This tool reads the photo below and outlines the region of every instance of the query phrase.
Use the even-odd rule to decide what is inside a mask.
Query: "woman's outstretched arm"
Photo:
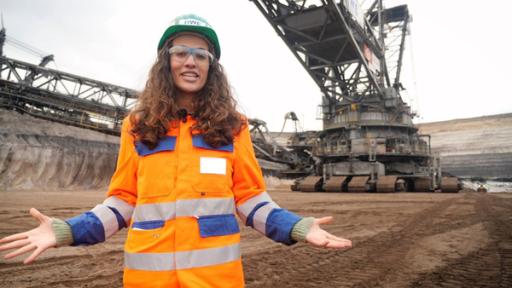
[[[325,217],[319,218],[308,217],[304,218],[297,223],[292,229],[291,236],[294,240],[299,241],[303,241],[308,243],[313,246],[318,247],[324,248],[347,249],[352,247],[352,243],[350,240],[333,235],[328,232],[324,230],[319,226],[322,224],[326,224],[332,221],[332,216]]]
[[[233,190],[237,207],[237,211],[242,221],[246,226],[250,226],[273,240],[287,245],[291,245],[298,241],[305,241],[313,246],[320,247],[343,249],[350,248],[352,245],[351,241],[346,239],[335,236],[322,229],[320,225],[325,224],[331,221],[332,217],[315,218],[311,217],[303,218],[285,209],[280,208],[271,198],[269,194],[265,191],[265,185],[262,173],[257,161],[253,148],[249,130],[247,126],[242,129],[239,136],[234,142],[235,150],[233,169]]]
[[[137,162],[133,137],[130,133],[131,126],[128,117],[124,119],[122,128],[120,148],[116,170],[112,178],[106,200],[90,211],[64,221],[59,219],[48,217],[32,207],[29,213],[39,221],[39,226],[29,231],[8,236],[0,239],[0,251],[18,249],[5,255],[4,258],[9,259],[32,251],[31,255],[24,260],[25,264],[31,263],[42,253],[52,247],[72,245],[90,245],[104,241],[118,231],[128,225],[133,212],[133,207],[136,201],[136,178],[135,174]]]
[[[45,251],[57,245],[57,238],[52,226],[53,221],[58,221],[60,220],[53,219],[41,213],[36,208],[30,208],[30,215],[39,221],[39,226],[29,231],[11,235],[0,239],[0,251],[15,250],[3,256],[6,260],[26,253],[33,252],[24,260],[23,264],[28,264],[32,262]],[[64,238],[59,242],[67,242]]]

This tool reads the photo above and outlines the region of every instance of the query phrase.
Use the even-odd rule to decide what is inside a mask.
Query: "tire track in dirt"
[[[439,202],[410,216],[407,220],[391,227],[388,231],[380,233],[360,243],[354,243],[354,248],[347,251],[328,251],[311,248],[306,246],[284,249],[280,247],[261,254],[248,255],[244,260],[247,278],[247,287],[326,287],[324,283],[329,282],[329,287],[367,287],[382,286],[388,283],[395,283],[402,282],[400,278],[409,277],[406,273],[394,273],[398,271],[408,271],[404,259],[411,246],[414,245],[414,240],[424,235],[429,234],[434,218],[430,216],[439,214],[453,204],[455,199],[450,198]]]
[[[490,236],[491,241],[489,245],[464,257],[460,258],[437,270],[427,274],[423,275],[413,282],[413,287],[463,287],[469,285],[473,287],[512,287],[512,217],[510,217],[510,211],[512,211],[512,203],[500,201],[498,197],[487,194],[472,194],[471,196],[475,201],[475,210],[477,214]]]
[[[100,253],[93,251],[91,253],[83,255],[70,255],[41,259],[29,265],[24,265],[20,263],[0,263],[0,270],[4,276],[0,284],[0,287],[49,287],[122,287],[122,279],[123,255],[122,251],[107,250]]]
[[[337,225],[329,225],[328,230],[337,235],[353,234],[355,241],[354,248],[345,252],[310,248],[305,243],[287,247],[273,243],[249,228],[242,227],[244,260],[247,287],[326,287],[510,287],[510,261],[512,209],[512,200],[507,195],[464,193],[450,195],[442,194],[404,194],[399,196],[412,201],[396,201],[396,195],[385,195],[393,205],[388,205],[381,195],[301,195],[297,198],[291,193],[276,193],[276,198],[282,198],[280,204],[304,215],[335,215]],[[98,287],[122,287],[122,248],[126,234],[120,232],[106,243],[85,248],[62,248],[28,266],[10,262],[0,264],[0,287]],[[24,201],[35,201],[21,194],[21,201],[8,200],[14,205],[0,211],[0,237],[23,229],[34,228],[31,217],[6,221],[7,217],[18,216]],[[480,250],[462,250],[457,247],[457,240],[446,241],[452,232],[477,225],[488,246],[478,245]],[[411,266],[412,261],[429,249],[439,252],[442,268],[421,274],[424,266]],[[68,200],[70,204],[51,211],[58,216],[79,213],[86,208],[75,208],[77,203],[91,204],[90,196]],[[54,205],[50,198],[40,198],[43,211]],[[363,196],[365,200],[352,205],[345,204]],[[439,247],[431,242],[441,238]],[[75,198],[81,194],[72,194]]]
[[[84,277],[78,277],[74,279],[68,280],[58,280],[49,282],[41,286],[40,284],[27,287],[30,288],[44,288],[67,287],[76,287],[99,288],[103,288],[122,287],[122,282],[123,272],[119,271],[114,273],[105,273],[102,271],[98,271],[101,273],[94,273],[94,275],[88,275]],[[92,277],[94,277],[92,281],[91,280]]]
[[[432,217],[435,217],[436,222],[428,230],[424,236],[425,237],[432,236],[437,234],[448,233],[460,229],[472,226],[481,223],[481,219],[478,215],[473,207],[476,201],[470,194],[466,194],[463,199],[459,199],[453,203],[452,207],[456,209],[457,214],[449,213],[451,214],[441,213],[437,215],[432,215]],[[461,213],[460,208],[462,206],[470,206],[472,211],[473,212],[467,214]],[[470,203],[467,203],[469,199]]]

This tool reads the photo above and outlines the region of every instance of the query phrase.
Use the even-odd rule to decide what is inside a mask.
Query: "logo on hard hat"
[[[197,19],[194,19],[191,18],[187,19],[181,19],[177,21],[177,24],[179,25],[183,25],[200,26],[209,27],[209,25],[208,24]]]

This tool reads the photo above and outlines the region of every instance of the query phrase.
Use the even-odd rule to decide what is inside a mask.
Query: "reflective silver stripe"
[[[255,213],[253,219],[253,224],[255,229],[265,235],[266,235],[266,224],[268,216],[273,209],[275,208],[279,208],[279,207],[275,202],[271,202],[259,208]]]
[[[119,212],[125,221],[127,224],[129,220],[132,216],[134,209],[134,207],[126,202],[115,196],[109,196],[103,203],[103,204],[114,208]]]
[[[165,221],[173,219],[177,217],[200,216],[226,214],[234,214],[235,208],[234,198],[213,198],[197,199],[177,200],[176,202],[172,202],[149,204],[141,204],[136,206],[133,217],[134,222],[157,220],[161,220]]]
[[[131,269],[137,270],[156,271],[170,271],[176,269],[175,264],[174,253],[129,253],[125,252],[124,259],[125,267]]]
[[[162,220],[166,221],[167,220],[174,219],[176,214],[175,209],[176,202],[164,202],[166,203],[144,204],[140,204],[135,207],[133,218],[133,222],[147,221],[158,220]]]
[[[245,224],[248,215],[249,215],[256,206],[257,205],[262,202],[272,202],[270,195],[266,192],[265,191],[251,198],[237,208],[238,214]]]
[[[174,253],[129,253],[125,252],[125,267],[130,269],[150,271],[167,271],[179,269],[185,269],[201,267],[224,264],[233,261],[239,260],[241,256],[239,243],[215,248],[202,249],[187,251],[181,251]]]
[[[200,199],[178,200],[176,204],[176,217],[197,216],[215,215],[224,214],[235,214],[235,205],[234,200],[231,196],[231,198],[210,198]]]
[[[222,264],[240,259],[240,246],[238,243],[232,245],[216,248],[212,248],[188,251],[184,251],[176,252],[176,263],[177,269],[184,269]]]
[[[105,234],[105,239],[109,238],[111,236],[120,229],[119,228],[119,227],[117,219],[114,212],[108,207],[107,206],[102,204],[98,204],[98,205],[94,207],[91,211],[93,213],[98,217],[101,222],[102,223]]]

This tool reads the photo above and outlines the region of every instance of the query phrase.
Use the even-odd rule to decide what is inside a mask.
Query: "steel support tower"
[[[339,2],[331,0],[251,0],[265,17],[321,90],[323,128],[312,153],[321,160],[316,176],[309,176],[294,187],[299,190],[306,191],[324,190],[341,191],[371,191],[388,192],[413,189],[425,191],[440,188],[440,171],[438,158],[433,157],[430,150],[430,135],[419,135],[412,121],[414,115],[399,93],[404,89],[400,81],[402,62],[410,18],[407,5],[385,8],[381,0],[375,0],[364,13],[356,0],[347,0]]]

